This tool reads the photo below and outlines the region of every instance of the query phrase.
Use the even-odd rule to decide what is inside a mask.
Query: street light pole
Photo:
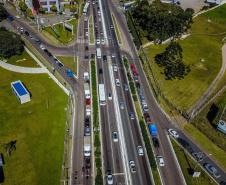
[[[203,154],[203,152],[198,152],[201,153],[197,161],[193,170],[194,173],[197,166],[200,161],[201,158]],[[208,155],[203,158],[203,159],[211,155],[213,154],[208,154]]]

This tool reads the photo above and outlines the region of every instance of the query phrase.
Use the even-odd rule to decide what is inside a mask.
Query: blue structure
[[[12,89],[16,96],[20,102],[22,104],[27,102],[31,100],[30,98],[30,94],[29,93],[20,80],[19,81],[13,82],[11,84]]]
[[[131,5],[133,4],[137,1],[131,1],[133,2],[129,2],[124,4],[124,8],[125,10],[130,8],[133,9],[135,8]]]

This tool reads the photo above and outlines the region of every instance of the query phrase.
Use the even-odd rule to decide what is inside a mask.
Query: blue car
[[[58,64],[60,68],[61,66],[62,68],[63,64],[59,62]]]

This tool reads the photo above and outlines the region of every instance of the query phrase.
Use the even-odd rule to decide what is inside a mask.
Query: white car
[[[129,161],[130,167],[131,174],[132,173],[136,173],[136,169],[135,162],[133,161]]]
[[[112,100],[112,95],[109,91],[108,95],[108,99],[111,100]]]
[[[171,136],[175,138],[178,138],[179,136],[179,135],[175,130],[171,129],[168,130],[168,131]]]
[[[148,111],[148,107],[146,102],[142,102],[142,107],[144,111]]]
[[[21,26],[21,32],[22,34],[24,30]]]
[[[115,57],[115,55],[116,54],[112,53],[112,57]]]
[[[114,142],[118,142],[118,136],[117,132],[113,132],[113,140]]]
[[[100,43],[100,39],[97,39],[96,43],[99,45]]]
[[[16,17],[16,18],[20,19],[20,16],[18,15],[14,17]]]
[[[64,15],[67,13],[63,12],[61,13]]]
[[[99,16],[99,21],[101,21],[101,18]]]
[[[117,66],[113,66],[113,70],[116,71],[117,71]]]
[[[112,185],[113,183],[113,178],[112,173],[109,169],[107,172],[107,181],[108,185]]]
[[[118,86],[120,86],[120,82],[119,79],[116,79],[116,86],[120,87]]]
[[[42,44],[41,46],[40,44],[40,47],[43,51],[45,49]]]
[[[158,155],[157,156],[157,161],[159,165],[160,166],[164,166],[164,160],[162,156]]]
[[[111,25],[112,30],[113,29],[113,25]]]
[[[142,146],[137,146],[138,154],[138,155],[143,156],[144,154]]]
[[[89,33],[87,32],[86,32],[86,33],[87,38]]]
[[[105,43],[105,40],[103,38],[101,41],[102,45],[106,44]]]

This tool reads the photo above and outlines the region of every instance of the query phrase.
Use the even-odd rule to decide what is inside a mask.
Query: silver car
[[[122,102],[120,102],[120,108],[122,109],[126,108],[124,106],[124,103]]]
[[[128,85],[126,83],[124,86],[126,91],[128,91]]]
[[[145,102],[145,97],[142,95],[140,95],[141,101],[144,102]]]
[[[133,113],[134,112],[130,112],[130,118],[132,121],[135,117]]]

